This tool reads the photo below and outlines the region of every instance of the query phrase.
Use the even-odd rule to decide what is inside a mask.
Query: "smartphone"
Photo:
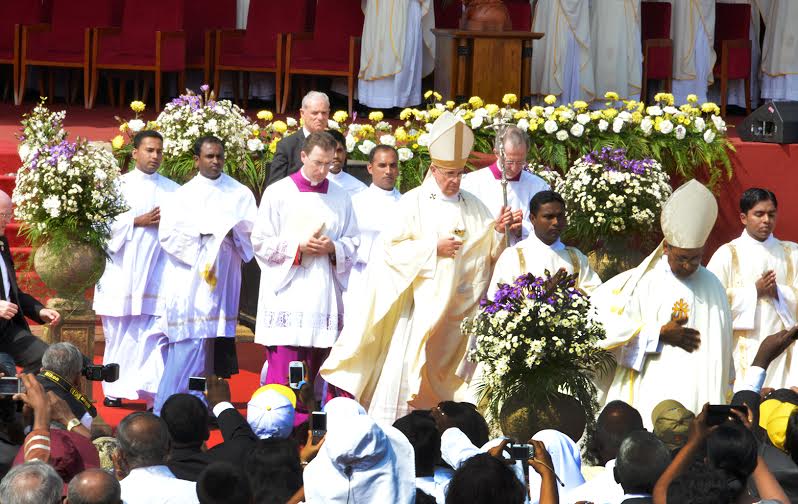
[[[314,445],[318,443],[321,438],[323,438],[326,433],[327,427],[327,416],[326,412],[312,412],[311,419],[312,441]]]
[[[305,381],[305,367],[302,361],[291,361],[289,364],[289,387],[293,389],[298,389],[301,382]]]
[[[728,421],[739,421],[738,417],[732,413],[732,410],[736,410],[746,415],[747,415],[747,411],[745,405],[709,405],[707,412],[707,420],[706,418],[707,425],[712,426],[720,425]]]
[[[189,377],[189,382],[188,387],[190,391],[194,391],[205,392],[206,390],[206,377]]]
[[[25,391],[24,385],[20,379],[16,377],[0,377],[0,396],[11,396]]]
[[[535,447],[530,444],[509,444],[507,447],[509,451],[512,460],[521,460],[526,461],[535,457]]]

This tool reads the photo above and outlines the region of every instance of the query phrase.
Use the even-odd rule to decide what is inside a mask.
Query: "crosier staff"
[[[504,144],[504,137],[508,126],[513,125],[507,121],[502,111],[502,118],[487,128],[496,129],[496,143],[498,150],[498,158],[501,170],[501,183],[503,199],[503,207],[507,209],[508,205],[507,187],[508,181],[506,175],[506,158]],[[506,223],[504,237],[506,247],[510,247],[510,225]]]

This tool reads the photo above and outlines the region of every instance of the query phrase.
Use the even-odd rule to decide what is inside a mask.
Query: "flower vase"
[[[106,258],[103,250],[89,244],[76,240],[69,240],[56,245],[52,242],[46,242],[35,251],[33,263],[34,269],[46,286],[56,292],[55,296],[49,300],[48,307],[58,310],[84,310],[90,308],[85,298],[85,292],[97,282],[103,274],[106,263]]]
[[[588,260],[591,267],[599,276],[605,282],[616,275],[635,267],[644,259],[645,254],[626,240],[606,240],[601,247],[595,249],[588,254]]]
[[[502,405],[499,415],[499,422],[504,435],[521,443],[525,443],[536,433],[545,429],[555,429],[561,431],[576,441],[581,437],[586,424],[585,409],[574,397],[565,394],[555,393],[550,395],[540,394],[519,393],[512,396]]]

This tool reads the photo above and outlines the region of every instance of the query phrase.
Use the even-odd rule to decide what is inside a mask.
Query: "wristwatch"
[[[81,424],[80,420],[76,418],[73,418],[67,423],[66,427],[67,431],[71,431],[75,428]]]

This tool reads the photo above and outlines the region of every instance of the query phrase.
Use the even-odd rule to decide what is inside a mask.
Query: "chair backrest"
[[[503,0],[509,13],[512,23],[512,29],[518,31],[530,31],[532,26],[532,6],[529,1],[519,0]]]
[[[456,0],[450,1],[448,5],[444,6],[443,0],[434,0],[435,27],[439,29],[458,29],[460,25],[460,20],[462,16],[463,8],[462,0]]]
[[[666,2],[641,2],[641,32],[642,40],[655,39],[671,39],[671,15],[672,7],[670,3]]]
[[[744,4],[716,3],[715,33],[715,46],[720,47],[722,41],[726,40],[741,39],[748,40],[750,36],[751,4]]]
[[[42,0],[0,0],[0,51],[12,50],[13,42],[14,25],[30,25],[48,21],[49,19],[49,2],[43,4]]]
[[[314,27],[314,41],[318,44],[322,42],[331,55],[340,55],[348,53],[350,36],[361,36],[364,23],[364,18],[360,0],[317,0]]]
[[[177,31],[183,29],[183,0],[124,0],[124,4],[121,24],[122,28],[120,44],[123,52],[137,54],[153,54],[155,49],[155,31]]]
[[[82,50],[84,42],[84,34],[86,28],[113,26],[118,23],[121,6],[121,0],[82,0],[78,2],[71,0],[52,0],[52,14],[51,18],[52,32],[52,41],[56,43],[62,48],[67,48],[71,50]]]
[[[186,50],[189,61],[202,60],[204,56],[204,39],[206,30],[227,29],[234,29],[236,25],[236,0],[184,0],[183,27],[186,33]]]
[[[244,44],[244,53],[264,53],[273,54],[276,49],[276,37],[278,33],[292,33],[303,32],[307,30],[307,23],[309,0],[295,0],[288,2],[281,0],[250,0],[247,21],[247,26]]]

